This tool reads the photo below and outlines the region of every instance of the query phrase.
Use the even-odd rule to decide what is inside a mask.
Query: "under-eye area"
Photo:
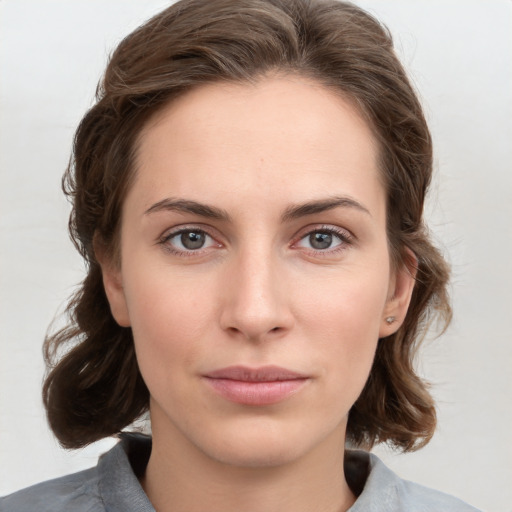
[[[311,226],[301,229],[299,234],[294,237],[289,244],[290,250],[301,251],[312,256],[323,257],[327,256],[334,257],[350,247],[354,242],[354,237],[349,231],[336,226],[322,225],[317,227]],[[219,241],[203,227],[195,226],[180,226],[165,233],[157,242],[167,252],[173,255],[187,257],[204,255],[205,252],[227,247]]]

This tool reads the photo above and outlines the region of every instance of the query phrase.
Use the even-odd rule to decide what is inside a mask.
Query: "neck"
[[[285,464],[254,467],[233,466],[211,458],[192,445],[182,436],[161,435],[158,429],[153,428],[153,448],[146,472],[141,482],[145,491],[157,512],[205,512],[229,512],[249,509],[253,512],[342,512],[348,510],[356,499],[346,482],[343,469],[344,443],[344,434],[334,439],[327,439],[309,453]]]

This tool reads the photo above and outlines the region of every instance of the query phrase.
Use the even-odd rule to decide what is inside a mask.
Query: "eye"
[[[215,246],[219,246],[219,244],[208,234],[204,231],[196,228],[195,229],[189,228],[191,229],[180,229],[179,231],[170,233],[161,240],[161,243],[172,252],[178,254],[195,252]]]
[[[343,248],[350,243],[351,235],[347,232],[332,227],[317,229],[309,232],[298,241],[295,246],[316,251],[321,251],[326,252],[334,250],[338,250]]]
[[[333,243],[338,246],[341,242],[338,237],[337,237],[331,233],[325,232],[316,232],[308,235],[307,240],[311,247],[317,250],[323,250],[331,248],[333,245]]]

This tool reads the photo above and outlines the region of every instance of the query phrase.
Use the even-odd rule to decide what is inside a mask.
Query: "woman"
[[[344,449],[346,445],[366,449],[384,441],[407,452],[428,443],[435,429],[435,406],[423,382],[414,372],[411,359],[422,331],[435,312],[448,321],[447,266],[428,238],[422,219],[423,202],[431,178],[432,152],[430,136],[418,101],[392,49],[389,34],[372,17],[350,4],[329,1],[281,0],[184,0],[170,7],[128,36],[113,54],[93,108],[86,114],[76,133],[73,160],[64,181],[74,204],[70,227],[78,249],[89,265],[82,288],[70,304],[71,324],[46,341],[47,360],[52,363],[58,349],[73,346],[49,373],[43,391],[51,427],[63,446],[77,448],[122,431],[149,409],[153,438],[128,434],[90,470],[4,497],[1,510],[272,510],[475,510],[454,498],[401,480],[368,452]]]

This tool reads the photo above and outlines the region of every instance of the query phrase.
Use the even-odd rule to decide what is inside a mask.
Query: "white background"
[[[432,381],[439,406],[439,430],[430,445],[416,454],[395,456],[382,449],[376,450],[402,476],[456,495],[487,511],[512,511],[512,339],[510,326],[512,318],[512,4],[511,0],[363,0],[358,2],[391,27],[398,49],[422,97],[435,140],[437,173],[427,210],[432,229],[453,267],[454,322],[446,335],[428,343],[422,353],[421,372]],[[82,263],[68,239],[66,229],[68,206],[60,191],[60,178],[69,158],[72,135],[83,113],[92,103],[94,90],[109,53],[126,33],[169,3],[162,0],[0,0],[0,441],[0,495],[48,478],[94,465],[97,455],[113,444],[108,440],[78,452],[64,452],[47,429],[39,393],[44,372],[40,348],[47,327],[83,275]]]

